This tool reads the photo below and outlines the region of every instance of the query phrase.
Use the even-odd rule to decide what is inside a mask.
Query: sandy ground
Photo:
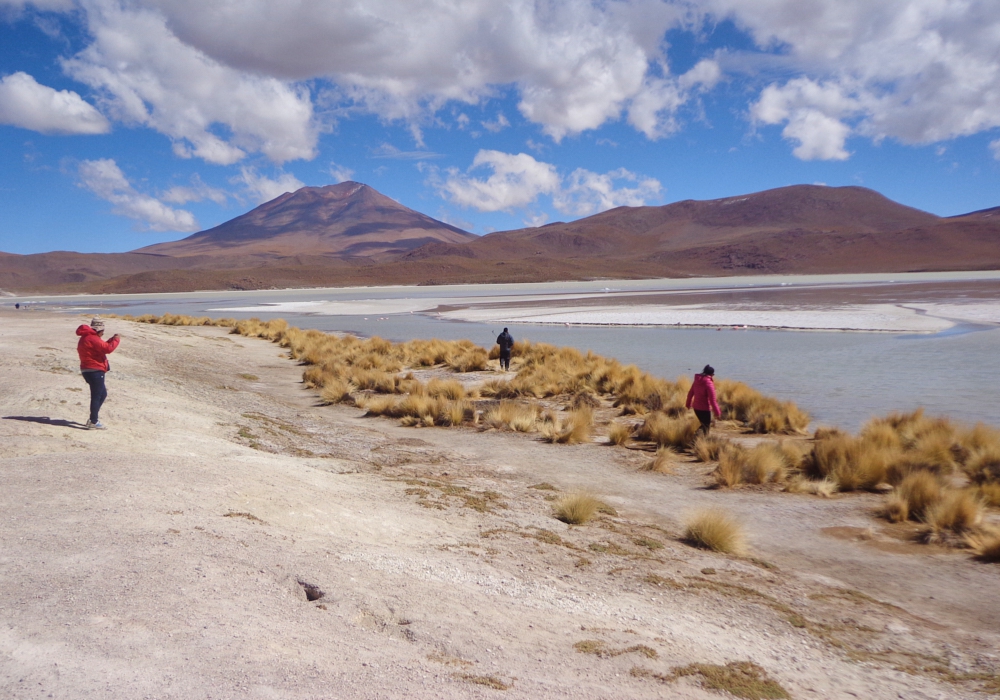
[[[671,669],[693,663],[756,662],[795,698],[978,698],[1000,671],[1000,568],[974,562],[964,553],[909,544],[871,516],[877,496],[843,496],[828,500],[767,490],[708,491],[704,465],[683,464],[673,476],[639,471],[649,454],[595,444],[568,447],[544,444],[527,436],[465,429],[405,428],[348,407],[321,407],[300,382],[301,369],[271,343],[228,335],[220,329],[141,326],[109,321],[126,338],[112,358],[104,431],[85,431],[87,390],[77,371],[73,316],[1,311],[0,316],[0,446],[0,698],[704,698],[723,697],[696,674],[669,681]],[[745,558],[690,549],[678,539],[684,514],[701,505],[721,505],[745,524],[752,547]],[[597,494],[618,512],[572,528],[552,518],[552,498],[581,489]]]

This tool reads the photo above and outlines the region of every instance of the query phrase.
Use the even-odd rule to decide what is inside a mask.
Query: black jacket
[[[514,339],[506,330],[497,337],[496,341],[499,346],[502,353],[509,353],[514,343]]]

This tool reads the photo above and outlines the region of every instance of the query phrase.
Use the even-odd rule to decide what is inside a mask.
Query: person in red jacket
[[[107,356],[117,348],[121,339],[118,333],[105,342],[102,337],[105,331],[103,319],[95,318],[88,325],[84,324],[77,328],[76,333],[80,337],[77,348],[81,364],[81,372],[90,389],[91,395],[89,420],[86,425],[86,429],[107,429],[99,420],[99,411],[107,396],[105,381],[105,373],[111,370]]]
[[[721,412],[717,400],[714,382],[714,368],[710,365],[706,365],[701,373],[695,375],[694,382],[687,395],[686,402],[686,408],[693,408],[696,415],[701,424],[699,431],[708,437],[711,425],[712,412],[717,418],[721,418]]]

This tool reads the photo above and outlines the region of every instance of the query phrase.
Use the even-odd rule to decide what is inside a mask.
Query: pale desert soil
[[[999,670],[1000,567],[973,562],[965,553],[903,543],[871,516],[877,496],[843,496],[829,500],[765,490],[708,491],[705,465],[684,464],[674,476],[640,472],[648,454],[595,444],[570,447],[544,444],[528,436],[462,429],[408,429],[348,407],[322,407],[300,383],[301,369],[274,344],[233,336],[219,329],[108,324],[127,337],[112,359],[104,431],[84,431],[86,387],[78,374],[73,331],[81,319],[42,312],[0,313],[0,698],[719,698],[693,675],[666,683],[629,673],[636,666],[662,675],[686,663],[756,662],[796,698],[974,698]],[[723,506],[746,524],[751,556],[740,558],[694,550],[679,541],[682,515],[703,504]],[[618,511],[574,528],[552,518],[552,496],[580,489],[595,493]],[[573,645],[590,639],[604,643],[603,655],[581,654]],[[324,597],[309,602],[303,583],[323,590]],[[559,491],[528,488],[543,481]]]

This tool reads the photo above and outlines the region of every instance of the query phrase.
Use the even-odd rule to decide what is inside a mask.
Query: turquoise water
[[[943,414],[964,422],[982,421],[1000,426],[1000,403],[995,398],[1000,382],[1000,328],[966,326],[936,335],[746,330],[719,330],[648,327],[566,327],[507,323],[515,337],[591,350],[667,378],[693,374],[708,362],[717,369],[717,376],[742,380],[768,394],[794,401],[811,413],[815,424],[837,425],[854,431],[871,416],[923,406],[930,414]],[[21,299],[57,311],[178,314],[267,318],[280,316],[299,327],[381,336],[396,341],[420,338],[470,339],[488,348],[502,328],[496,325],[442,320],[421,313],[359,316],[329,316],[208,311],[214,309],[279,302],[331,300],[468,298],[523,294],[652,288],[653,282],[595,282],[558,285],[478,285],[442,287],[309,290]],[[720,288],[720,281],[667,281],[678,288]],[[747,284],[743,281],[725,280],[728,296]],[[877,291],[880,299],[892,294],[881,286]]]

